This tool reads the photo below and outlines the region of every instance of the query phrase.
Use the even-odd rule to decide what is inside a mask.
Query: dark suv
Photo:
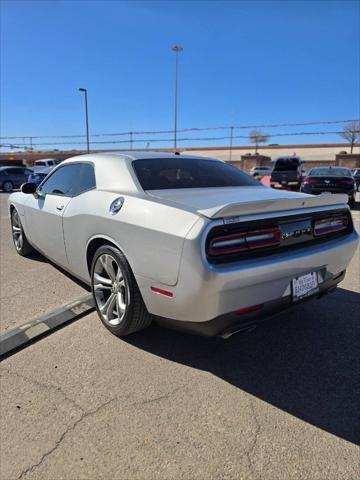
[[[300,158],[295,156],[291,156],[287,157],[279,157],[276,161],[275,165],[271,174],[271,179],[270,183],[271,187],[276,188],[281,188],[298,190],[300,187],[302,179],[302,171]]]
[[[15,188],[19,188],[22,184],[27,182],[28,176],[33,172],[29,168],[21,167],[13,167],[5,166],[0,168],[0,189],[4,191],[9,193]]]

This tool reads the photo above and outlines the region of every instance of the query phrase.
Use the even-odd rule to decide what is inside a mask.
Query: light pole
[[[79,89],[80,92],[84,92],[85,96],[85,108],[86,124],[86,128],[87,146],[87,153],[91,152],[90,151],[89,133],[88,120],[88,106],[87,93],[87,89],[85,88],[79,88]]]
[[[172,47],[172,51],[174,51],[176,56],[175,78],[175,89],[174,110],[174,149],[176,149],[177,145],[177,107],[178,87],[178,57],[179,53],[183,51],[183,47],[175,45],[177,46]]]
[[[229,157],[229,161],[233,160],[232,159],[232,154],[233,138],[233,132],[234,128],[232,125],[230,128],[230,142]]]

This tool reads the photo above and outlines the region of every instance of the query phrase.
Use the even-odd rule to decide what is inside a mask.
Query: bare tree
[[[360,140],[360,122],[358,121],[353,121],[344,126],[343,132],[339,134],[344,139],[349,142],[350,146],[350,152],[352,155],[354,145]]]
[[[265,134],[260,130],[255,129],[250,132],[249,137],[250,142],[254,144],[255,146],[255,154],[259,153],[258,152],[258,146],[261,144],[265,143],[269,140],[270,136]]]

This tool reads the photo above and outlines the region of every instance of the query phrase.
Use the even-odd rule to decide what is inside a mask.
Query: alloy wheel
[[[5,182],[4,182],[3,186],[3,190],[7,193],[11,192],[13,190],[13,186],[11,182],[7,181]]]
[[[103,319],[108,325],[113,326],[119,325],[125,316],[130,299],[129,289],[125,277],[117,260],[111,254],[101,254],[96,261],[92,281],[95,300],[99,311]]]
[[[23,236],[22,231],[21,224],[18,212],[15,210],[12,216],[12,231],[14,243],[17,250],[18,251],[22,250],[23,244]]]

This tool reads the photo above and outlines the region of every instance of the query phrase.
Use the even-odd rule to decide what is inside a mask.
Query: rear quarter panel
[[[27,228],[25,214],[25,208],[26,202],[28,199],[28,195],[24,194],[21,192],[14,192],[9,196],[8,201],[8,207],[9,215],[12,206],[16,208],[21,218],[21,222],[26,234]]]
[[[126,257],[135,275],[149,278],[168,285],[175,285],[177,281],[184,240],[187,233],[198,219],[198,215],[190,212],[141,197],[111,192],[92,190],[72,199],[65,211],[63,221],[65,244],[70,270],[76,275],[86,280],[89,278],[86,256],[87,247],[91,240],[97,238],[103,238],[111,241],[119,247]],[[124,197],[125,201],[121,210],[115,216],[108,213],[111,202],[120,196]]]

